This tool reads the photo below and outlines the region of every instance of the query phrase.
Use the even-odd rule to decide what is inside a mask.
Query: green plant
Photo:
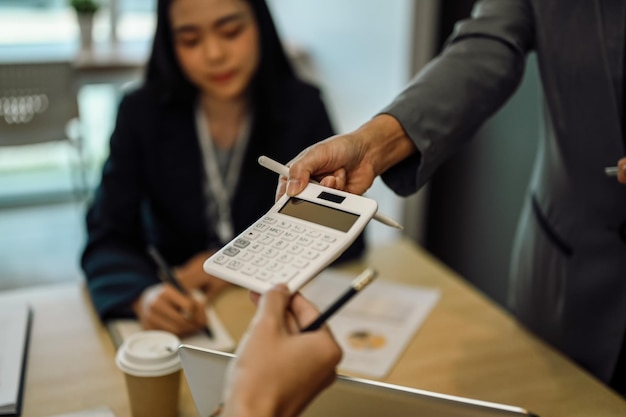
[[[93,13],[97,11],[100,5],[97,1],[93,0],[70,0],[70,5],[74,8],[77,13]]]

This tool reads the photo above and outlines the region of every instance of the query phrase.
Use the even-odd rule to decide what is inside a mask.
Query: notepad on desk
[[[25,373],[32,312],[28,304],[24,302],[3,302],[0,311],[0,416],[20,416],[25,377]]]
[[[182,339],[182,343],[227,352],[233,351],[236,345],[234,341],[224,326],[218,315],[212,307],[208,306],[206,312],[209,324],[213,334],[213,338],[209,338],[204,332],[199,332],[193,335],[188,336]],[[117,349],[127,337],[142,330],[138,321],[134,319],[117,319],[107,322],[107,327]]]
[[[382,378],[387,375],[430,312],[440,298],[440,289],[399,284],[379,279],[363,290],[330,319],[328,324],[343,351],[343,358],[338,367],[340,372],[356,373],[367,377]],[[321,273],[300,291],[321,311],[325,310],[328,304],[339,294],[347,288],[354,277],[329,268]]]

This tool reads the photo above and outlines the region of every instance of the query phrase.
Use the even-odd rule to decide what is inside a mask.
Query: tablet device
[[[326,417],[330,416],[343,417],[355,416],[364,417],[378,417],[382,416],[393,417],[418,416],[439,417],[502,417],[537,416],[520,407],[489,402],[454,396],[340,375],[332,386],[321,393],[299,417]],[[227,353],[186,345],[181,345],[179,349],[182,364],[199,417],[209,417],[221,403],[227,365],[234,355]]]
[[[296,291],[341,255],[360,234],[377,211],[378,206],[375,200],[311,183],[300,193],[292,198],[284,194],[266,214],[205,261],[204,266],[205,272],[256,292],[263,293],[279,282],[286,284],[292,293]]]

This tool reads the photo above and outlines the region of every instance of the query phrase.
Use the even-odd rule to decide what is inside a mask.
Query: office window
[[[26,62],[45,59],[72,59],[79,50],[79,28],[74,10],[69,5],[69,0],[0,0],[0,66],[4,62]],[[3,147],[0,153],[0,206],[7,202],[39,200],[54,195],[66,195],[71,187],[67,172],[68,156],[66,150],[58,144],[52,143],[44,146]],[[79,93],[79,106],[85,134],[86,157],[90,168],[90,185],[97,185],[101,166],[108,153],[108,141],[113,124],[122,82],[118,77],[109,83],[104,80],[83,85]],[[118,44],[137,46],[136,50],[147,53],[154,29],[156,0],[100,0],[101,7],[96,13],[93,31],[94,47],[106,49],[112,47],[112,25],[116,24]],[[112,4],[118,12],[116,19],[112,19]]]
[[[74,12],[69,5],[69,0],[0,0],[0,46],[13,44],[71,42],[78,40],[78,27]],[[94,40],[102,42],[110,38],[112,21],[111,10],[112,2],[116,2],[118,11],[117,19],[113,19],[117,26],[118,38],[123,41],[144,40],[149,39],[152,35],[155,23],[154,12],[157,0],[102,0],[100,8],[95,17],[94,34]]]

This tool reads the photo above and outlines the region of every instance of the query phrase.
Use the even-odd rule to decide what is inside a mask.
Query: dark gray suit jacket
[[[626,187],[603,174],[603,167],[615,165],[618,159],[626,154],[624,138],[624,67],[626,2],[621,0],[483,0],[476,5],[471,18],[458,24],[443,53],[418,74],[407,89],[384,111],[396,117],[417,146],[419,153],[390,170],[382,177],[397,193],[407,194],[422,186],[438,166],[472,136],[476,129],[508,99],[520,83],[527,53],[534,50],[537,54],[545,100],[544,122],[532,177],[516,240],[512,266],[511,308],[523,323],[604,381],[611,379],[626,326]]]

